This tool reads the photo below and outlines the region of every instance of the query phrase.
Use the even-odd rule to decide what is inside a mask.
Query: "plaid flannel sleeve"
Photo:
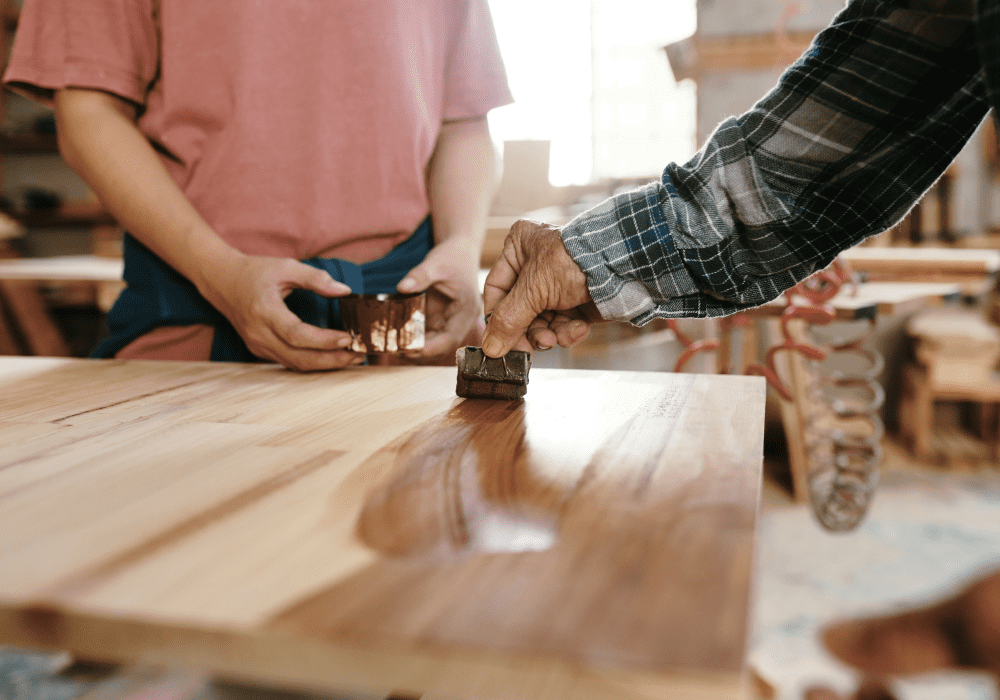
[[[971,14],[945,14],[914,8],[920,2],[853,0],[816,39],[804,55],[782,75],[777,86],[747,113],[722,122],[700,151],[686,165],[669,164],[659,181],[612,198],[573,219],[561,232],[566,248],[586,274],[591,295],[604,317],[642,325],[655,317],[720,316],[765,303],[832,261],[838,253],[897,223],[949,165],[989,111]]]

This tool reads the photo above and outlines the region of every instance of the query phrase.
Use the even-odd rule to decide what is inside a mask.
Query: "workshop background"
[[[834,307],[829,320],[805,313],[782,328],[779,308],[731,322],[691,320],[645,327],[599,326],[582,346],[535,355],[535,366],[623,370],[774,373],[768,404],[764,494],[751,660],[762,697],[797,700],[808,686],[822,683],[848,692],[858,679],[823,650],[817,634],[828,621],[932,600],[1000,562],[999,377],[1000,339],[994,301],[1000,258],[1000,154],[992,120],[987,120],[943,178],[904,222],[846,258],[827,285],[839,287],[828,300],[815,288],[788,302],[805,308]],[[485,270],[497,257],[507,228],[520,216],[560,224],[616,191],[657,178],[666,162],[686,160],[721,119],[747,109],[844,4],[835,0],[589,0],[492,0],[491,6],[517,104],[494,111],[489,121],[504,154],[504,177],[493,207],[482,263]],[[58,155],[50,112],[7,92],[0,138],[0,263],[19,263],[0,276],[0,354],[84,356],[105,331],[103,318],[119,290],[121,231]],[[73,667],[70,658],[0,651],[0,700],[69,700],[105,682],[114,670]],[[1000,697],[993,680],[976,674],[950,672],[897,682],[901,700],[984,700]],[[846,459],[857,475],[852,513],[824,513],[838,466],[829,446],[844,434],[855,448]],[[794,340],[826,351],[821,361],[786,352],[769,366],[767,349]],[[17,4],[9,1],[1,14],[6,44],[17,30]],[[134,694],[134,680],[102,686],[111,698]],[[241,695],[251,691],[216,685],[198,692]],[[844,351],[834,337],[854,343]],[[833,382],[847,375],[855,384]]]

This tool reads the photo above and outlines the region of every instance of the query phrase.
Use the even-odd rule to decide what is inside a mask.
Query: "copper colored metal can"
[[[425,340],[426,293],[398,294],[353,294],[339,298],[343,328],[351,334],[352,340],[349,350],[371,354],[382,353],[395,353],[423,349]]]

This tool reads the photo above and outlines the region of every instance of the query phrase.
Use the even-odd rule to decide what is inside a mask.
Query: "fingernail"
[[[366,361],[366,357],[363,355],[353,359],[351,362],[352,365],[358,365],[362,364]]]
[[[409,277],[405,278],[397,285],[397,289],[404,292],[408,291],[412,291],[416,289],[417,285],[416,281],[412,278]]]
[[[537,349],[541,351],[546,351],[551,349],[551,346],[548,346],[540,344],[536,345]]]
[[[483,347],[484,353],[492,357],[497,357],[501,355],[503,348],[502,341],[491,335],[484,338],[483,343]]]
[[[352,341],[350,337],[346,337],[339,339],[337,343],[338,347],[346,347],[351,344]]]

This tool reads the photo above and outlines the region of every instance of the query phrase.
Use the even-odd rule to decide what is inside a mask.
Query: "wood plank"
[[[858,285],[854,288],[848,286],[843,293],[836,296],[830,303],[838,310],[858,309],[867,309],[874,305],[879,314],[890,314],[904,312],[949,301],[957,301],[964,290],[958,283],[943,282],[867,282]]]
[[[0,314],[6,315],[10,325],[15,326],[9,329],[10,337],[18,336],[26,352],[36,355],[64,357],[71,355],[68,346],[46,305],[36,283],[26,280],[7,280],[0,277]],[[8,242],[4,241],[0,244],[0,264],[8,263],[19,258],[16,251]]]
[[[673,73],[676,80],[697,79],[706,73],[716,73],[724,71],[748,71],[781,69],[793,63],[808,47],[815,35],[816,31],[796,31],[787,33],[772,32],[764,34],[741,34],[717,36],[698,34],[664,47]]]
[[[847,285],[827,304],[834,312],[836,320],[847,321],[873,318],[878,315],[909,311],[959,298],[963,292],[963,286],[957,283],[933,282],[865,282],[854,287]],[[783,296],[761,306],[741,312],[755,318],[779,318],[789,304]],[[799,306],[813,306],[814,304],[804,297],[796,297],[792,300]]]
[[[780,413],[786,441],[792,485],[792,494],[795,501],[802,503],[809,503],[809,481],[810,461],[807,444],[808,417],[812,401],[810,397],[810,377],[805,358],[797,352],[786,352],[776,353],[775,360],[775,368],[782,383],[794,400],[788,401],[778,397]],[[804,342],[804,322],[796,319],[787,324],[797,342]],[[769,336],[774,339],[782,340],[782,331],[778,319],[769,321]]]
[[[124,265],[121,259],[109,258],[92,255],[70,255],[39,258],[24,258],[0,260],[0,279],[44,281],[55,280],[70,281],[118,282],[123,278]]]
[[[73,255],[41,258],[0,259],[0,280],[28,280],[44,285],[50,304],[57,306],[96,306],[106,314],[126,285],[122,280],[124,269],[123,261],[119,258],[90,255]]]
[[[1000,270],[1000,250],[941,247],[874,247],[860,246],[842,252],[840,256],[856,271],[867,274],[872,281],[877,279],[939,281],[958,281],[983,278]]]
[[[455,368],[371,367],[324,374],[296,374],[271,365],[11,359],[0,365],[0,435],[0,641],[63,648],[97,659],[194,666],[237,678],[348,692],[416,691],[451,697],[489,694],[528,698],[736,698],[742,683],[763,437],[764,382],[761,378],[685,374],[535,370],[523,402],[464,401],[454,396]]]

